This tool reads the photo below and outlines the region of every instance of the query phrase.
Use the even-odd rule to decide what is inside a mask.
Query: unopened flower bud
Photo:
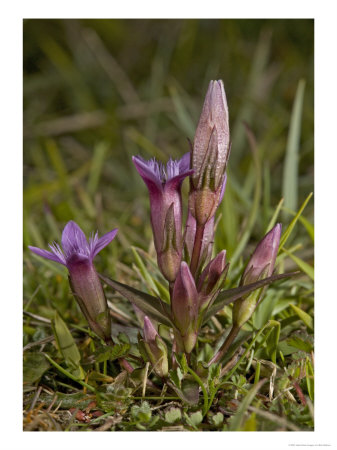
[[[199,294],[206,297],[213,294],[220,289],[226,275],[228,268],[228,264],[226,264],[226,251],[222,250],[216,257],[212,259],[203,271],[200,277],[198,285],[198,290]]]
[[[259,243],[249,261],[242,276],[241,283],[242,285],[246,285],[267,277],[271,276],[274,268],[279,246],[282,228],[282,224],[277,224]],[[240,299],[235,302],[233,308],[233,326],[240,327],[249,320],[263,296],[264,289],[258,289],[247,296]]]
[[[182,262],[174,284],[171,302],[171,306],[174,322],[181,335],[185,351],[189,354],[194,347],[197,337],[198,300],[198,293],[195,284],[194,279],[186,262]]]
[[[161,377],[166,377],[168,373],[168,364],[167,349],[166,345],[162,339],[157,332],[149,318],[146,315],[144,318],[144,326],[143,330],[144,336],[144,343],[146,352],[156,374]]]
[[[189,209],[199,225],[204,225],[214,215],[220,200],[225,177],[225,173],[227,162],[229,155],[230,139],[227,102],[223,84],[221,80],[210,82],[201,114],[195,135],[191,159],[192,163],[193,174],[191,177],[191,186],[189,198]]]

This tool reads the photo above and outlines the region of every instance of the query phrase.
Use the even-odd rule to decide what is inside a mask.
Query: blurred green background
[[[68,288],[65,280],[56,285],[43,281],[65,271],[61,266],[35,259],[26,250],[28,244],[47,248],[48,241],[58,240],[66,222],[72,218],[88,233],[98,228],[100,235],[115,227],[119,228],[118,238],[96,259],[99,269],[121,281],[131,276],[129,267],[133,260],[131,244],[152,252],[147,190],[132,164],[131,156],[135,154],[167,160],[169,156],[179,157],[189,150],[188,139],[192,140],[210,79],[223,79],[229,105],[232,146],[228,169],[228,182],[216,239],[217,248],[227,248],[229,261],[243,233],[247,228],[256,190],[257,173],[243,123],[247,123],[254,134],[257,144],[261,186],[258,202],[259,209],[248,229],[247,239],[252,245],[262,237],[280,199],[285,194],[285,205],[295,211],[313,189],[313,175],[314,113],[313,108],[314,20],[48,20],[23,21],[24,141],[24,233],[25,295],[30,303],[38,281],[42,287],[37,295],[44,301],[58,296],[57,289],[66,292]],[[285,165],[289,129],[294,100],[300,79],[305,80],[305,85],[298,150],[293,151],[287,171]],[[306,262],[312,259],[311,240],[300,224],[292,240],[300,239],[304,254],[298,253]],[[313,221],[313,206],[311,201],[305,211],[305,218]],[[292,216],[283,211],[284,223],[288,224]],[[246,257],[251,249],[248,245],[239,256]],[[184,196],[188,187],[187,181],[184,186]]]

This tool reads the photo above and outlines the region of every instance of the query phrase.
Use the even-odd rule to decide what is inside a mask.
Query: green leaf
[[[286,340],[287,345],[294,347],[302,351],[309,353],[313,350],[313,347],[311,343],[302,339],[299,337],[295,335],[287,339]]]
[[[298,272],[293,272],[291,273],[281,274],[272,276],[247,285],[227,290],[222,291],[217,297],[213,304],[207,311],[204,317],[204,324],[211,317],[219,311],[225,306],[231,303],[245,295],[257,289],[267,285],[274,281],[275,281],[290,277],[298,274]]]
[[[313,320],[311,316],[307,313],[298,307],[292,304],[288,305],[290,306],[300,319],[304,322],[306,326],[312,330],[313,330]]]
[[[186,357],[185,353],[182,353],[181,357],[179,358],[178,354],[177,356],[176,354],[176,358],[179,364],[183,374],[185,375],[188,371],[188,366]]]
[[[196,411],[198,412],[193,413],[189,416],[190,422],[196,427],[201,423],[203,419],[203,415],[202,415],[201,411]]]
[[[81,356],[76,344],[67,326],[57,312],[56,310],[54,317],[52,321],[52,325],[58,348],[71,372],[79,379],[84,379],[84,373],[82,368],[80,365]]]
[[[314,373],[313,368],[309,359],[310,358],[307,358],[306,365],[306,377],[307,387],[310,399],[313,401],[314,401]]]
[[[182,416],[181,411],[179,408],[170,408],[169,410],[165,412],[165,421],[171,424],[181,419]]]
[[[177,394],[182,401],[189,405],[193,406],[198,404],[199,398],[199,384],[193,380],[185,379],[181,381],[181,388],[180,390],[177,386],[170,382],[168,382],[168,384]],[[171,376],[172,378],[172,374],[170,374]]]
[[[34,383],[39,380],[42,376],[48,369],[50,366],[48,362],[42,353],[34,352],[28,352],[24,353],[23,366],[23,381],[30,384]]]
[[[253,321],[254,327],[258,329],[262,327],[269,319],[273,317],[273,312],[275,305],[279,299],[279,295],[282,294],[272,289],[268,290],[263,298],[258,305],[252,317]]]
[[[298,171],[299,151],[299,147],[301,128],[302,109],[304,96],[305,84],[305,80],[300,80],[297,89],[292,111],[287,144],[283,175],[283,186],[284,206],[290,209],[297,209],[298,187]]]
[[[181,382],[183,378],[183,375],[179,367],[175,368],[177,369],[172,369],[169,371],[169,375],[170,379],[174,384],[177,388],[181,388]]]
[[[105,347],[98,350],[95,354],[95,362],[101,363],[102,362],[109,360],[109,361],[113,361],[126,355],[127,355],[130,349],[130,345],[126,343],[122,344],[115,344],[113,347],[109,347],[105,346]]]
[[[107,284],[113,288],[126,298],[132,303],[133,303],[147,315],[151,318],[159,322],[172,327],[172,323],[170,319],[170,311],[167,305],[160,300],[160,299],[138,290],[129,286],[110,279],[100,274],[99,273],[100,278]]]
[[[150,406],[148,402],[144,401],[145,402],[142,402],[141,406],[135,405],[131,408],[131,414],[134,419],[141,422],[145,422],[146,423],[150,421],[152,414],[152,412]]]
[[[268,354],[270,357],[273,363],[276,364],[276,359],[278,344],[279,343],[280,331],[281,327],[279,322],[275,321],[275,325],[267,339],[266,346]]]
[[[220,412],[218,412],[218,413],[212,416],[211,419],[212,423],[217,427],[218,427],[223,423],[224,419],[224,415]]]

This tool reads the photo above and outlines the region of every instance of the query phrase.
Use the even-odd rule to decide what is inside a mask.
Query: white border
[[[1,262],[2,285],[1,306],[2,310],[1,331],[1,399],[0,418],[1,440],[6,450],[17,449],[41,449],[78,448],[82,450],[107,447],[172,449],[172,445],[177,444],[181,448],[188,446],[197,449],[209,446],[227,449],[286,449],[292,444],[300,446],[322,446],[327,444],[336,449],[336,396],[335,379],[337,371],[336,362],[336,295],[334,287],[336,276],[336,178],[336,99],[337,68],[336,60],[337,26],[337,10],[335,1],[304,1],[284,0],[276,5],[272,1],[234,2],[217,1],[198,2],[154,2],[78,1],[60,0],[53,2],[27,0],[7,2],[2,6],[1,35],[1,137],[2,155],[1,198],[1,219],[3,246]],[[315,409],[316,425],[315,432],[253,433],[168,433],[164,436],[160,433],[65,433],[23,433],[21,411],[21,317],[22,307],[21,268],[22,200],[22,132],[21,128],[22,112],[22,18],[56,18],[61,17],[106,18],[315,18],[315,178],[316,261],[316,404]]]

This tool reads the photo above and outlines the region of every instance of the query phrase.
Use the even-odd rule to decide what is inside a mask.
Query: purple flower
[[[181,159],[177,161],[170,159],[165,167],[162,163],[158,162],[154,159],[147,161],[137,155],[132,158],[138,172],[140,174],[148,188],[150,197],[151,221],[158,262],[159,267],[166,279],[171,283],[175,280],[180,263],[182,254],[182,213],[181,184],[185,177],[193,173],[189,168],[190,162],[190,156],[188,152]]]
[[[100,280],[93,264],[93,260],[96,255],[113,240],[117,232],[116,228],[98,239],[98,234],[92,235],[88,242],[85,235],[81,229],[74,221],[70,221],[64,228],[61,241],[62,248],[57,243],[49,244],[50,251],[44,250],[36,247],[28,246],[33,253],[66,266],[69,272],[69,280],[75,297],[90,326],[97,335],[106,340],[111,340],[111,332],[110,317],[107,303]]]
[[[191,189],[189,199],[189,209],[199,225],[203,225],[213,216],[220,201],[221,193],[225,178],[225,173],[230,147],[230,139],[227,102],[223,84],[221,80],[210,82],[201,114],[195,135],[193,149],[191,157],[191,166],[194,172],[191,178]]]

